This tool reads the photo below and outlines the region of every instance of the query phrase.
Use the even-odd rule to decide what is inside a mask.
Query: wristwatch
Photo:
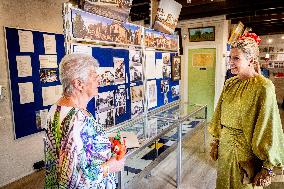
[[[267,170],[268,173],[271,177],[273,174],[273,170],[270,168],[268,168],[264,166],[261,167],[266,170]]]

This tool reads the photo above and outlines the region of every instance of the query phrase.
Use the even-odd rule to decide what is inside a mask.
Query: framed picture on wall
[[[171,72],[171,76],[173,77],[171,77],[173,81],[176,81],[181,79],[181,56],[174,56],[172,57]]]
[[[215,41],[215,28],[214,26],[210,26],[210,27],[191,28],[187,29],[189,30],[189,41],[192,42],[209,41]]]

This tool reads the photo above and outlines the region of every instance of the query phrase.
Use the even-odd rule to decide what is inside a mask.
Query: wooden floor
[[[216,162],[212,161],[209,157],[209,144],[212,138],[207,134],[206,150],[204,153],[203,144],[203,130],[199,130],[189,138],[185,138],[183,143],[182,168],[181,189],[215,189],[216,171]],[[175,166],[176,168],[176,157],[175,153],[172,153],[154,169],[149,177],[142,179],[139,183],[135,183],[135,186],[130,186],[127,188],[140,189],[172,189],[176,188],[175,177],[176,171]],[[43,188],[44,178],[44,171],[42,170],[26,177],[20,180],[1,188],[4,189],[39,189]],[[274,180],[274,181],[267,189],[284,189],[284,178],[279,175]],[[280,112],[282,120],[282,124],[284,127],[284,111],[280,109]]]

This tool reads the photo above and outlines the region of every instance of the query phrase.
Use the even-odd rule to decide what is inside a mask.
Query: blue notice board
[[[50,107],[52,105],[43,102],[43,93],[42,95],[43,88],[55,87],[60,85],[58,74],[58,65],[65,54],[64,43],[64,35],[23,29],[5,27],[6,40],[7,56],[9,70],[12,105],[13,110],[14,128],[15,139],[16,139],[42,131],[42,123],[41,119]],[[49,69],[48,64],[52,62],[52,64]],[[51,62],[46,62],[47,57],[49,61]],[[44,59],[46,64],[44,66]]]

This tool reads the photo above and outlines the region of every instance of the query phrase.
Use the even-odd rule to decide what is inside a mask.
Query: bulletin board
[[[157,105],[153,107],[149,107],[149,101],[148,104],[148,110],[152,110],[162,106],[180,99],[179,86],[179,81],[173,81],[171,78],[171,74],[166,75],[162,74],[164,75],[160,78],[151,79],[147,79],[147,82],[155,80],[156,81],[157,89]],[[174,52],[156,51],[155,54],[155,62],[157,65],[157,60],[162,60],[163,56],[163,54],[170,54],[169,63],[166,65],[170,67],[167,68],[170,69],[172,62],[171,64],[172,57],[178,55],[178,53]],[[173,93],[174,88],[176,90],[178,90],[178,93]],[[153,67],[155,66],[150,66]]]
[[[57,34],[31,30],[5,27],[6,45],[9,71],[11,95],[14,126],[14,135],[16,139],[42,131],[43,126],[47,112],[54,100],[60,95],[62,91],[59,79],[58,65],[65,54],[64,43],[64,36],[61,34]],[[42,97],[46,94],[53,94],[53,99],[48,96]]]
[[[108,69],[115,69],[115,59],[122,59],[124,62],[124,70],[125,76],[123,80],[118,83],[114,81],[109,83],[108,85],[100,84],[98,90],[99,94],[89,102],[87,108],[89,112],[91,112],[98,122],[100,124],[104,125],[105,128],[121,123],[143,113],[143,106],[139,109],[141,110],[134,115],[132,114],[133,110],[131,110],[132,105],[131,94],[132,87],[143,87],[143,78],[140,80],[133,81],[131,75],[130,67],[131,61],[129,61],[130,54],[128,48],[119,48],[107,46],[101,46],[78,44],[72,44],[72,52],[76,52],[85,53],[92,55],[99,63],[99,67],[97,72],[100,77],[102,73],[99,68]],[[112,97],[113,95],[113,99],[103,107],[103,109],[98,106],[98,99],[105,98],[101,96],[109,92]],[[125,96],[124,103],[120,104],[121,99],[117,99],[118,90],[125,90]],[[106,123],[106,121],[102,121],[100,117],[106,117],[101,114],[107,114],[106,111],[109,111],[108,116],[112,117],[110,123]],[[137,48],[132,50],[133,51],[141,52],[140,56],[141,60],[141,67],[142,65],[142,52],[141,48]],[[123,109],[122,113],[119,113],[119,108]],[[101,77],[100,80],[104,80]],[[112,73],[115,75],[117,73]],[[102,99],[102,101],[106,99]],[[141,104],[144,105],[144,103]]]

